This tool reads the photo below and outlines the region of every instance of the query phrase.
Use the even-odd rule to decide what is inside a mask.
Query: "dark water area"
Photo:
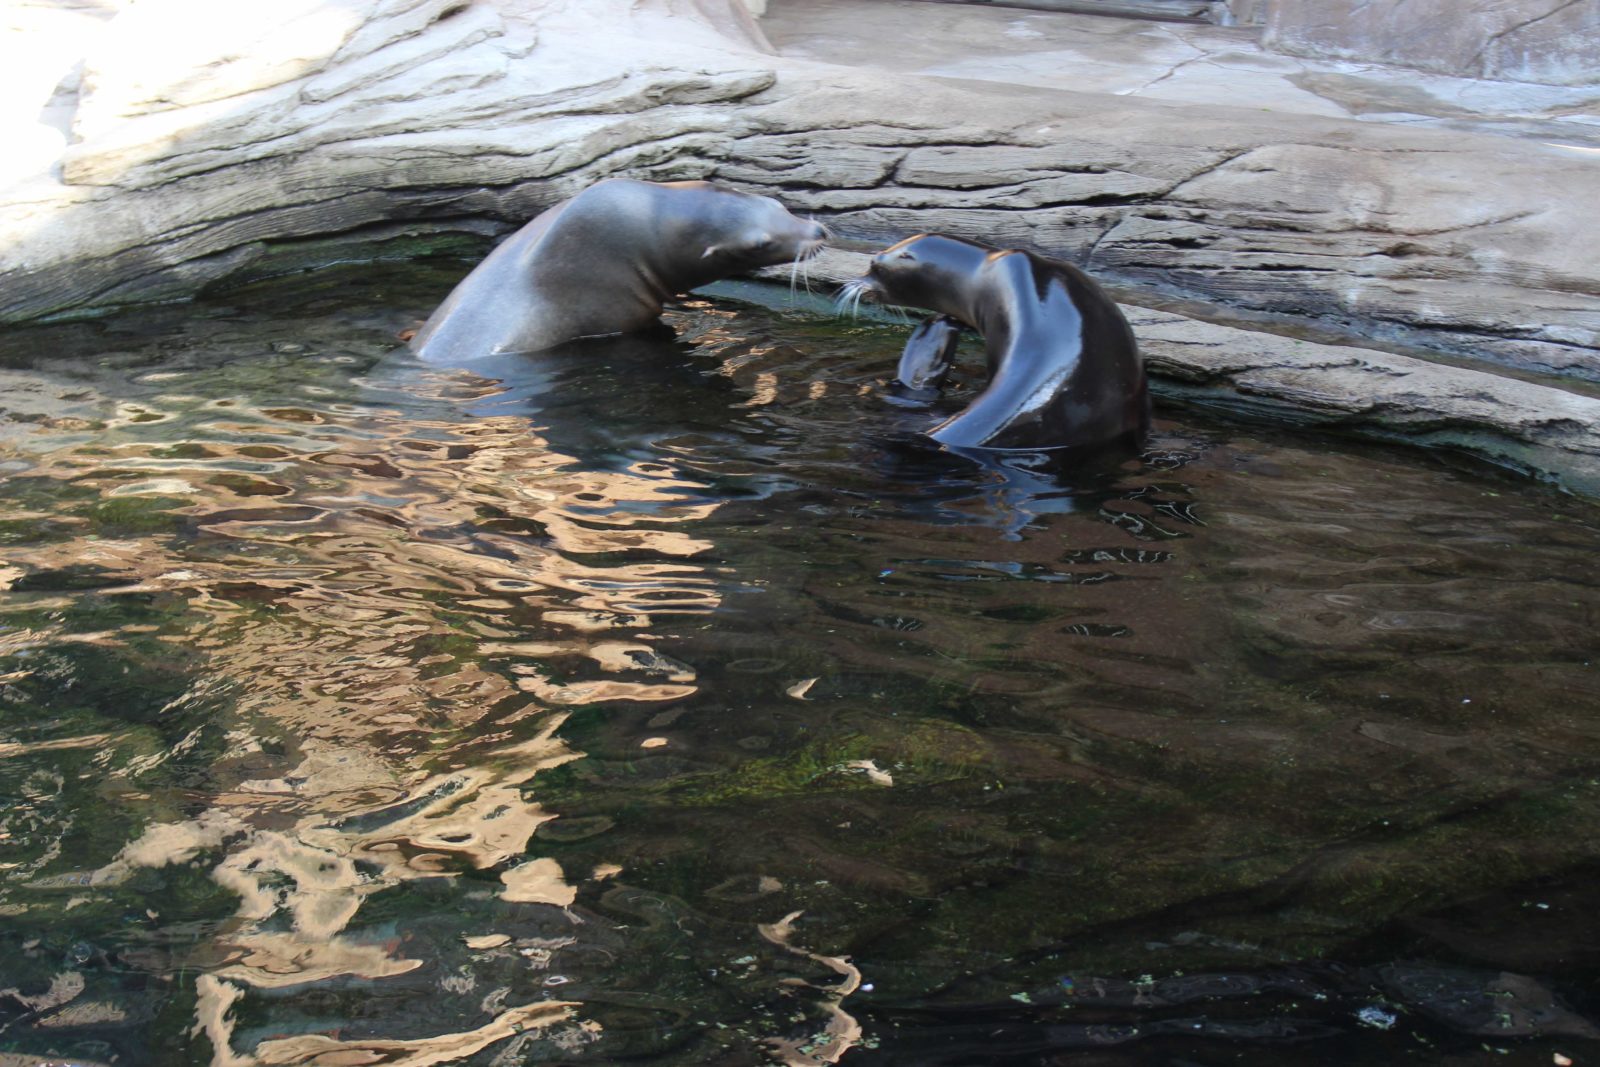
[[[669,314],[676,332],[462,371],[419,366],[394,340],[449,289],[454,268],[313,276],[127,318],[10,332],[0,351],[0,1065],[261,1064],[1544,1064],[1600,1060],[1600,690],[1594,665],[1600,508],[1545,488],[1424,454],[1235,425],[1161,406],[1144,453],[1057,471],[937,454],[906,443],[933,416],[882,399],[906,329],[696,300]],[[945,410],[972,396],[974,367]]]

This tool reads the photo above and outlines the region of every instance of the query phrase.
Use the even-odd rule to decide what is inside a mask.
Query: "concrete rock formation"
[[[1600,85],[1600,6],[1586,0],[1498,0],[1465,4],[1456,0],[1269,0],[1266,9],[1264,43],[1270,48],[1303,56],[1321,56],[1400,65],[1449,75],[1556,85]]]
[[[56,39],[51,61],[12,68],[17,108],[6,136],[31,150],[6,163],[14,180],[0,189],[0,321],[14,322],[192,296],[208,287],[348,259],[400,257],[483,245],[601,177],[712,178],[819,214],[844,236],[885,244],[913,232],[941,231],[1039,250],[1086,265],[1098,277],[1237,317],[1306,324],[1358,343],[1404,345],[1509,367],[1600,381],[1600,260],[1593,253],[1600,142],[1577,90],[1511,86],[1502,109],[1483,104],[1480,83],[1445,81],[1414,90],[1366,69],[1263,55],[1252,31],[896,0],[862,7],[831,0],[779,0],[759,26],[740,0],[293,0],[283,3],[142,0],[101,23],[106,5],[14,4],[13,24],[37,26],[71,13],[83,64]],[[45,153],[36,115],[66,128],[71,141]],[[1146,73],[1126,88],[1096,82],[1141,64]],[[1129,67],[1111,69],[1113,46],[1133,49]]]

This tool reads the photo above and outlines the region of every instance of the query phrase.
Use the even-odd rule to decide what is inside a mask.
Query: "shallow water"
[[[448,290],[454,269],[315,277],[128,319],[12,332],[0,346],[0,1064],[406,1063],[893,1064],[1547,1063],[1599,1056],[1600,705],[1593,653],[1600,515],[1589,503],[1425,455],[1232,426],[1166,410],[1144,455],[1058,474],[923,452],[903,439],[930,418],[880,399],[905,330],[697,301],[669,316],[683,339],[635,339],[492,368],[507,380],[416,365],[393,341]]]

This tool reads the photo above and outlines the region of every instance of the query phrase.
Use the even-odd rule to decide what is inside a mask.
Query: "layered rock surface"
[[[1600,126],[1581,120],[1600,98],[1585,90],[1505,90],[1499,113],[1483,101],[1481,84],[1380,74],[1342,64],[1306,64],[1253,51],[1253,30],[1165,25],[900,2],[851,8],[837,0],[809,0],[775,10],[767,29],[781,49],[891,75],[872,91],[877,120],[827,133],[848,155],[806,148],[801,136],[744,139],[737,148],[760,150],[729,176],[792,185],[802,205],[837,212],[853,232],[942,230],[1044,249],[1079,262],[1098,274],[1235,308],[1321,322],[1357,340],[1377,337],[1526,369],[1600,380],[1600,275],[1584,204],[1600,198]],[[859,87],[803,96],[787,106],[825,115]],[[888,38],[909,44],[889,51],[873,44]]]
[[[1161,100],[1161,90],[1197,71],[1227,68],[1273,75],[1274,59],[1249,51],[1252,31],[1203,27],[1204,39],[1158,27],[1157,63],[1143,88],[1096,93],[1072,16],[908,3],[840,6],[821,0],[774,4],[766,36],[734,0],[301,0],[273,7],[151,0],[119,12],[86,59],[77,95],[71,73],[39,95],[70,119],[73,138],[50,173],[36,173],[0,192],[0,318],[12,322],[190,296],[212,285],[343,259],[414,255],[500,234],[598,178],[620,173],[655,179],[708,178],[775,195],[796,210],[815,212],[847,237],[880,243],[929,229],[1035,248],[1086,264],[1095,273],[1151,292],[1520,368],[1600,380],[1600,262],[1593,254],[1592,204],[1600,201],[1600,172],[1570,97],[1546,106],[1537,138],[1494,136],[1495,120],[1467,107],[1425,117],[1427,129],[1354,120],[1393,105],[1340,72],[1295,67],[1293,78],[1341,77],[1342,106],[1316,114],[1262,109],[1247,78],[1228,106]],[[966,69],[896,70],[888,39],[929,47],[972,52]],[[816,48],[797,27],[876,44],[872,63]]]
[[[1584,0],[1498,0],[1492,3],[1462,4],[1453,0],[1270,0],[1265,13],[1267,46],[1300,55],[1329,56],[1410,66],[1437,72],[1471,77],[1565,85],[1600,85],[1600,6]]]

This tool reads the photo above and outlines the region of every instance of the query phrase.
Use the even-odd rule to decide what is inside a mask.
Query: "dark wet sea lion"
[[[870,298],[885,303],[926,309],[938,313],[915,332],[899,364],[902,385],[926,393],[938,386],[950,364],[958,327],[967,326],[983,336],[991,379],[984,391],[964,410],[927,432],[946,446],[1003,449],[1089,448],[1136,440],[1148,429],[1150,414],[1146,375],[1130,328],[1118,307],[1091,278],[1074,266],[1019,250],[1003,250],[937,233],[913,237],[878,253],[865,276],[846,284],[841,299]]]
[[[499,246],[460,283],[411,340],[412,347],[424,360],[453,363],[493,354],[537,351],[583,337],[632,332],[656,324],[665,299],[731,275],[808,257],[820,249],[827,233],[819,224],[794,217],[775,200],[696,181],[657,183],[619,178],[603,181],[538,216]]]

